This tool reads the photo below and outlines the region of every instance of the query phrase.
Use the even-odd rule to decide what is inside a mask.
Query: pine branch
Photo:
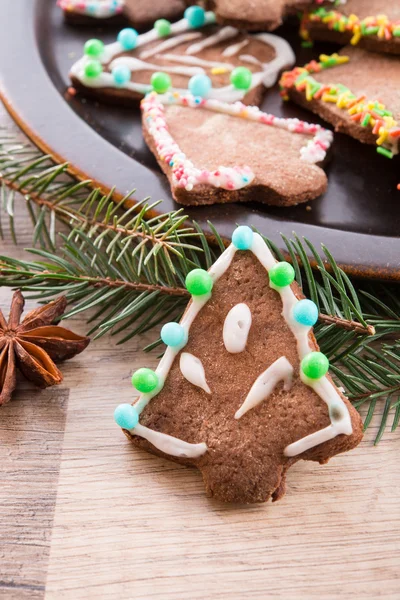
[[[154,217],[154,209],[159,203],[149,204],[146,199],[126,209],[130,194],[118,203],[114,203],[113,194],[104,195],[90,187],[90,181],[77,183],[67,172],[67,165],[56,165],[47,157],[0,132],[0,155],[1,211],[8,216],[12,237],[16,238],[14,219],[19,191],[23,195],[34,225],[33,244],[41,247],[31,249],[37,260],[30,262],[0,256],[0,284],[23,289],[41,301],[47,301],[62,292],[66,294],[71,307],[65,318],[84,312],[92,328],[89,333],[99,337],[107,333],[119,336],[123,331],[122,343],[169,320],[179,320],[189,295],[184,286],[186,274],[195,267],[208,268],[225,248],[225,243],[210,222],[215,243],[213,247],[196,223],[187,224],[187,219],[180,210]],[[395,286],[366,283],[364,291],[358,292],[348,277],[338,266],[327,248],[317,249],[307,240],[301,240],[295,234],[292,240],[283,237],[285,254],[270,241],[264,238],[279,261],[289,257],[295,269],[296,279],[305,294],[317,304],[320,316],[315,332],[322,351],[330,358],[332,372],[339,384],[343,385],[357,407],[366,409],[365,427],[369,425],[380,403],[385,402],[376,442],[382,435],[390,414],[393,414],[392,430],[396,429],[400,420],[400,300]],[[57,238],[58,224],[62,224],[70,232]],[[161,341],[156,339],[147,349],[155,348]],[[317,270],[312,268],[309,255],[317,265]]]

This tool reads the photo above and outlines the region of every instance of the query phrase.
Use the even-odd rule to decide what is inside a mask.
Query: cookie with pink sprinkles
[[[215,100],[169,92],[162,95],[152,92],[141,102],[143,132],[146,142],[169,181],[173,197],[178,203],[186,205],[207,205],[243,201],[256,201],[275,206],[290,206],[315,199],[326,191],[327,177],[322,167],[333,139],[333,133],[316,124],[312,124],[296,119],[285,119],[263,112],[257,106],[247,106],[240,102],[230,104]]]

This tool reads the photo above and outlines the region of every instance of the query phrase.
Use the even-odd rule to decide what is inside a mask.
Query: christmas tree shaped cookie
[[[336,42],[344,45],[350,43],[373,51],[400,54],[400,2],[391,0],[339,0],[333,7],[331,2],[315,3],[304,13],[301,30],[303,38]]]
[[[304,459],[325,463],[334,455],[354,448],[362,439],[362,423],[359,415],[328,375],[328,359],[320,352],[311,328],[319,316],[316,305],[303,297],[294,279],[294,269],[289,263],[276,261],[261,236],[247,227],[239,227],[233,234],[232,243],[208,272],[197,268],[188,275],[186,284],[192,298],[180,323],[169,323],[162,328],[161,335],[167,349],[156,370],[143,368],[134,373],[132,381],[140,395],[133,405],[120,405],[115,412],[115,419],[136,446],[179,462],[196,466],[202,473],[208,494],[223,501],[248,503],[279,499],[284,494],[286,472],[297,460]]]
[[[400,60],[392,56],[379,54],[350,46],[345,48],[338,54],[320,56],[319,62],[314,60],[303,67],[296,67],[291,71],[284,73],[280,81],[283,96],[314,112],[333,125],[336,130],[347,134],[367,144],[376,144],[378,152],[390,158],[399,152],[400,130]]]
[[[58,4],[64,12],[65,18],[69,23],[76,24],[93,25],[97,21],[102,24],[105,23],[112,25],[120,24],[127,22],[137,29],[143,29],[149,27],[156,19],[163,18],[171,20],[175,20],[182,16],[186,6],[185,0],[152,0],[150,4],[148,0],[58,0]]]
[[[272,205],[287,206],[314,199],[326,191],[327,181],[325,173],[319,164],[323,163],[333,138],[332,133],[318,125],[306,123],[295,119],[284,119],[262,112],[256,106],[247,107],[240,103],[230,104],[188,95],[168,94],[162,96],[152,93],[142,101],[144,138],[169,180],[173,196],[181,204],[196,205],[255,200]]]
[[[263,33],[251,36],[232,27],[220,27],[216,25],[214,12],[205,12],[200,6],[192,6],[186,9],[184,18],[172,24],[165,19],[158,19],[151,30],[139,35],[135,29],[127,28],[120,31],[115,42],[107,45],[97,39],[88,40],[84,48],[84,55],[71,67],[70,76],[73,86],[83,93],[112,103],[136,104],[150,91],[164,92],[171,87],[184,93],[189,89],[193,93],[228,102],[241,100],[249,104],[259,104],[267,88],[275,84],[281,72],[294,64],[295,58],[292,49],[285,40],[275,35]]]

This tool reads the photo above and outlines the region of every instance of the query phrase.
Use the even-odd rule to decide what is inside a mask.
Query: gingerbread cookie
[[[390,158],[399,152],[400,128],[400,97],[398,92],[400,84],[400,60],[389,55],[385,56],[349,46],[343,49],[340,53],[330,56],[322,55],[319,62],[313,61],[301,68],[297,67],[291,71],[283,74],[281,81],[283,95],[314,112],[333,125],[336,130],[347,134],[367,144],[376,144],[378,152]]]
[[[322,6],[317,6],[315,2],[312,9],[307,10],[304,14],[301,28],[302,36],[308,39],[337,42],[344,45],[350,43],[373,51],[400,54],[400,2],[391,0],[340,0],[333,8],[331,3],[324,2]]]
[[[89,40],[85,46],[85,56],[72,66],[70,75],[73,85],[79,90],[107,101],[129,104],[136,103],[148,92],[154,89],[161,93],[171,87],[183,93],[189,88],[193,93],[228,102],[242,100],[247,103],[259,104],[267,87],[273,86],[283,69],[294,64],[295,58],[292,50],[286,40],[270,34],[247,35],[232,27],[221,28],[215,24],[215,14],[194,5],[185,11],[185,18],[171,25],[167,20],[156,21],[153,29],[141,35],[129,28],[121,31],[116,42],[105,46],[100,40]]]
[[[295,119],[284,119],[262,112],[256,106],[247,107],[241,103],[230,104],[189,96],[181,96],[172,93],[160,96],[153,92],[142,101],[142,118],[144,138],[169,180],[174,199],[181,204],[196,205],[257,200],[271,205],[288,206],[314,199],[325,191],[327,184],[325,172],[316,163],[323,163],[333,138],[332,133],[318,125],[306,123]]]
[[[359,415],[328,375],[329,360],[319,351],[312,328],[318,317],[318,309],[314,303],[304,298],[294,279],[294,269],[288,262],[277,263],[263,238],[248,227],[238,227],[233,234],[232,242],[209,271],[196,269],[187,276],[186,287],[193,296],[180,323],[169,323],[162,328],[161,338],[168,347],[156,370],[140,369],[132,376],[133,385],[141,395],[132,405],[120,405],[115,412],[116,421],[133,443],[141,448],[179,462],[197,467],[202,473],[208,494],[222,501],[249,503],[280,499],[284,495],[286,470],[301,458],[326,463],[332,456],[355,447],[362,439],[362,422]]]
[[[311,0],[209,0],[205,0],[206,7],[215,11],[218,22],[225,25],[233,25],[244,30],[272,31],[281,25],[285,17],[291,14],[295,14],[299,10],[306,7],[310,4]]]
[[[171,20],[176,20],[182,16],[186,6],[185,0],[152,0],[150,4],[148,0],[58,0],[58,4],[64,12],[65,19],[70,23],[75,24],[92,25],[97,21],[104,23],[116,25],[125,23],[129,23],[134,27],[138,29],[145,29],[151,26],[155,19],[164,18]]]

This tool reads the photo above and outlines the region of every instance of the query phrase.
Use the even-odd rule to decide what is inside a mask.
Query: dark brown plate
[[[115,40],[116,30],[88,27],[72,27],[64,24],[61,12],[56,6],[55,0],[17,0],[3,3],[0,12],[0,59],[1,95],[8,109],[36,144],[59,160],[68,161],[72,171],[81,177],[90,178],[106,190],[115,185],[121,195],[136,187],[135,198],[140,199],[150,195],[155,200],[163,197],[162,211],[178,208],[171,198],[168,184],[142,139],[139,111],[131,109],[101,105],[78,97],[68,98],[67,94],[69,66],[81,55],[84,42],[90,37],[101,37],[106,43]],[[395,188],[400,179],[399,157],[391,160],[376,154],[375,147],[365,146],[347,136],[336,134],[332,162],[328,165],[329,189],[324,196],[310,204],[310,209],[305,205],[284,209],[271,208],[255,203],[193,208],[185,211],[207,230],[207,219],[211,220],[223,237],[229,237],[236,223],[253,225],[281,246],[280,231],[289,237],[293,231],[308,238],[315,244],[325,243],[338,261],[347,271],[358,275],[400,280],[400,192]],[[311,121],[318,121],[313,115],[293,105],[281,102],[277,87],[268,93],[263,106],[265,110],[285,117],[294,116]],[[297,51],[298,63],[302,64],[323,52],[331,52],[335,47],[322,43],[311,50],[300,49],[295,26],[286,25],[279,33],[291,41]]]

